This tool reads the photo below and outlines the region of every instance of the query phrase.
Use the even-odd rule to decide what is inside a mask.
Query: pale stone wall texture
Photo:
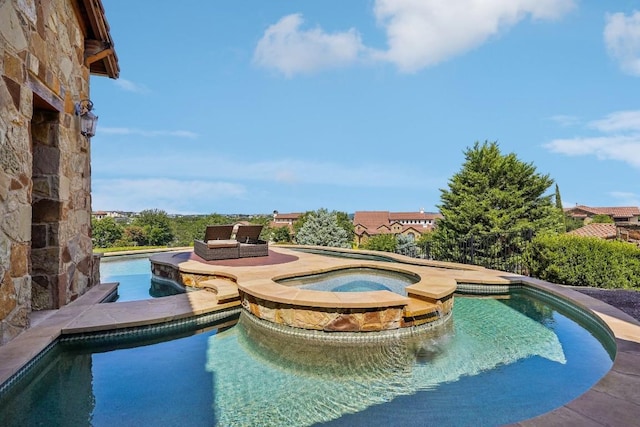
[[[0,151],[0,344],[4,344],[29,326],[31,310],[54,309],[66,304],[85,292],[92,284],[93,265],[90,225],[91,202],[90,193],[90,147],[88,139],[80,135],[78,118],[74,114],[75,102],[89,98],[89,70],[84,64],[84,37],[71,0],[0,0]]]

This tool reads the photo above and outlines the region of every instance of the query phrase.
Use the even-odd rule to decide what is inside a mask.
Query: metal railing
[[[395,251],[401,254],[417,258],[477,265],[493,269],[526,275],[528,271],[524,257],[524,253],[534,236],[533,230],[524,230],[519,232],[503,233],[493,233],[480,236],[472,235],[468,237],[453,239],[446,241],[431,241],[421,245],[414,245]]]

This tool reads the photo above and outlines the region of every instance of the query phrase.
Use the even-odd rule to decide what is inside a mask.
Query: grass
[[[169,248],[166,246],[126,246],[125,247],[121,247],[99,248],[94,248],[92,252],[97,253],[118,252],[127,251],[146,250],[150,249]]]

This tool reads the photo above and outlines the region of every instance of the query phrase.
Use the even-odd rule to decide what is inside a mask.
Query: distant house
[[[115,211],[94,211],[93,213],[92,211],[92,216],[94,219],[101,220],[108,217],[115,218],[123,217],[124,216],[122,213]]]
[[[270,220],[269,227],[274,228],[285,227],[289,228],[290,232],[293,232],[293,224],[301,217],[302,213],[280,213],[277,211],[273,211],[273,218],[271,222]]]
[[[421,210],[417,212],[363,211],[356,211],[353,220],[356,237],[356,243],[360,245],[366,242],[369,237],[382,234],[392,234],[397,235],[401,234],[411,238],[416,239],[426,232],[431,232],[435,226],[436,220],[442,218],[441,213],[432,213]]]
[[[583,220],[585,224],[590,223],[593,217],[597,215],[606,215],[612,218],[615,224],[620,225],[629,225],[640,224],[640,208],[636,207],[591,207],[583,205],[578,205],[574,207],[563,210],[570,217]]]

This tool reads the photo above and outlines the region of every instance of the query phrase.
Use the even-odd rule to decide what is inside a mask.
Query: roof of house
[[[432,220],[443,217],[440,213],[427,212],[422,211],[418,212],[389,212],[389,221],[414,220]]]
[[[356,211],[354,215],[353,223],[356,225],[360,225],[364,228],[374,230],[381,225],[389,223],[389,211]]]
[[[355,211],[353,222],[356,227],[359,225],[363,228],[358,232],[356,229],[356,233],[362,235],[366,230],[368,234],[376,234],[377,230],[385,229],[389,230],[389,226],[394,223],[398,223],[402,225],[402,232],[412,229],[420,233],[424,231],[425,227],[414,224],[402,224],[401,221],[420,220],[428,221],[437,219],[442,217],[441,213],[421,212],[400,212],[378,211]],[[427,226],[428,229],[434,228],[431,226]]]
[[[578,214],[574,216],[587,216],[585,215],[580,215],[577,211],[581,211],[587,214],[597,215],[600,214],[608,215],[617,218],[630,218],[636,216],[640,216],[640,208],[631,206],[613,207],[591,207],[583,205],[577,205],[577,206],[570,208],[565,209],[565,212],[570,214],[574,213]]]
[[[568,233],[569,234],[585,237],[596,237],[604,239],[611,239],[617,237],[617,228],[615,224],[603,223],[591,223]]]
[[[303,214],[299,213],[277,213],[276,215],[275,213],[275,218],[280,219],[290,219],[297,220]]]
[[[85,63],[89,68],[91,73],[97,75],[103,75],[114,79],[118,78],[120,70],[118,62],[118,58],[114,48],[114,43],[111,37],[110,29],[101,0],[74,0],[72,3],[77,16],[85,38]],[[88,44],[93,47],[97,47],[97,51],[93,52],[87,50]]]

